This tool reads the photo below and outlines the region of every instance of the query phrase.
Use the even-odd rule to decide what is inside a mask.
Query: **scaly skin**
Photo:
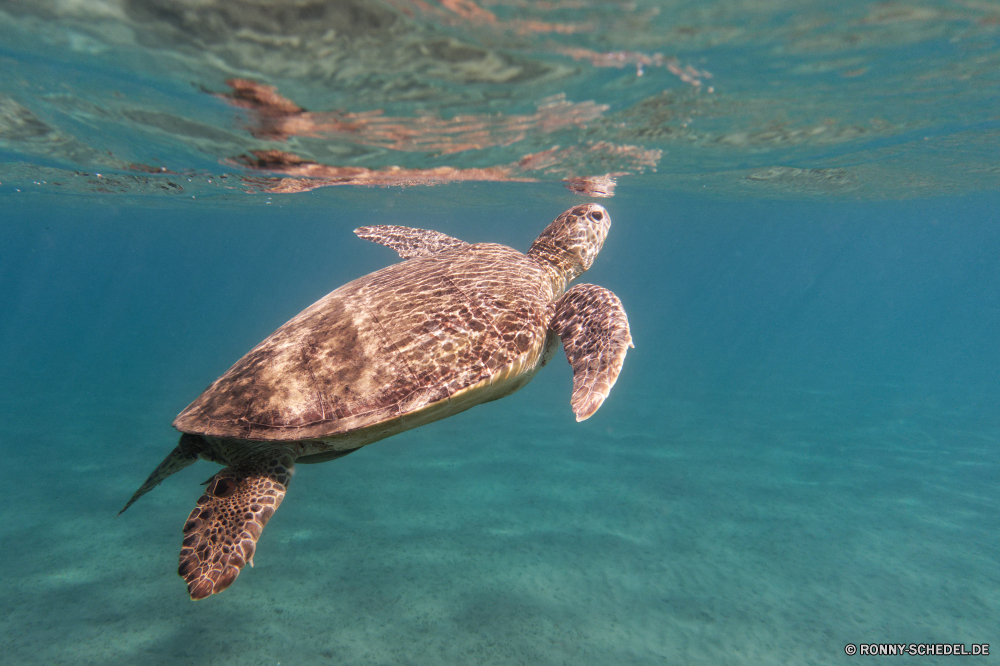
[[[603,403],[617,379],[625,359],[627,349],[633,345],[626,315],[619,299],[610,290],[591,284],[580,284],[573,287],[562,296],[557,303],[556,315],[550,325],[561,338],[567,359],[573,368],[574,382],[571,404],[578,422],[590,418]]]
[[[178,574],[187,581],[190,598],[198,600],[222,591],[233,583],[247,562],[252,566],[256,543],[268,521],[283,501],[294,470],[293,457],[276,448],[247,457],[237,466],[227,467],[213,477],[183,527],[184,541],[180,552]]]

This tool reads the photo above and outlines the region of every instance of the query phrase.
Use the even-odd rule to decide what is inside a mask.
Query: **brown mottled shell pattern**
[[[292,319],[239,361],[175,419],[174,426],[183,432],[246,440],[318,440],[392,420],[448,398],[499,373],[506,365],[523,365],[541,355],[552,313],[553,286],[546,270],[525,255],[499,244],[476,244],[396,264],[344,285]]]
[[[211,478],[186,523],[178,570],[195,600],[226,590],[253,558],[258,538],[288,489],[296,464],[333,460],[372,442],[510,394],[526,384],[554,352],[560,338],[575,377],[571,405],[579,421],[590,417],[601,405],[617,379],[631,340],[627,318],[618,297],[602,287],[580,283],[566,292],[566,285],[590,267],[611,226],[607,211],[597,204],[582,204],[562,213],[536,240],[526,255],[498,244],[470,244],[437,232],[396,226],[361,227],[357,235],[393,248],[407,260],[345,284],[299,314],[243,357],[178,416],[173,425],[183,433],[180,442],[133,495],[122,511],[172,474],[201,458],[227,466]]]

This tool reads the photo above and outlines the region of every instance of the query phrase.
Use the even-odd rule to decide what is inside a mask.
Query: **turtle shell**
[[[527,256],[499,244],[477,244],[396,264],[343,285],[299,314],[250,351],[177,416],[173,425],[182,432],[222,438],[273,441],[324,440],[367,428],[382,431],[359,445],[498,397],[496,385],[536,370],[546,345],[547,327],[552,315],[553,286],[548,271]],[[408,415],[424,414],[405,427],[392,428]]]

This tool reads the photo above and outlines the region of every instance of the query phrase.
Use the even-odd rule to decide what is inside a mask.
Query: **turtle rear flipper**
[[[621,370],[628,348],[633,347],[627,317],[620,301],[610,290],[591,284],[579,284],[567,291],[556,303],[556,313],[549,327],[560,336],[568,360],[573,369],[574,377],[571,404],[578,421],[583,421],[597,411],[614,385]]]
[[[292,456],[278,455],[267,459],[259,458],[254,465],[248,461],[235,467],[227,467],[210,479],[205,493],[198,501],[183,528],[184,538],[180,553],[178,573],[187,583],[191,598],[197,600],[222,591],[231,585],[247,562],[252,566],[256,543],[269,519],[283,500],[294,470]]]

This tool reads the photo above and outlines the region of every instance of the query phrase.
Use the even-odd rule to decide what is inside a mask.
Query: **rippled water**
[[[988,2],[861,3],[857,2],[473,2],[466,0],[227,2],[136,0],[80,1],[0,2],[0,135],[6,187],[215,197],[240,190],[296,191],[325,184],[529,179],[545,181],[626,173],[657,188],[708,189],[725,196],[843,196],[881,199],[995,190],[998,7]]]
[[[1,478],[11,497],[0,531],[0,662],[16,664],[507,664],[809,664],[844,660],[847,643],[996,643],[1000,412],[1000,295],[996,92],[1000,11],[994,2],[647,2],[412,0],[316,2],[0,1],[0,428]],[[183,522],[216,466],[203,461],[176,474],[117,519],[113,516],[178,438],[169,423],[202,389],[283,322],[337,286],[400,259],[351,233],[363,224],[429,227],[471,242],[498,241],[523,251],[557,214],[583,201],[601,201],[615,220],[606,245],[584,280],[613,289],[626,308],[636,344],[609,399],[592,419],[577,424],[570,410],[571,370],[559,357],[521,392],[321,465],[303,466],[259,543],[255,561],[226,592],[195,604],[175,574]]]

